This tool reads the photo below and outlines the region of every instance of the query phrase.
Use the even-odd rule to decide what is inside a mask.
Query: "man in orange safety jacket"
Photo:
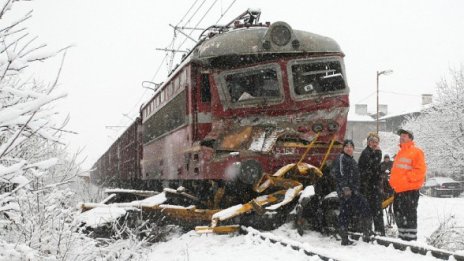
[[[395,193],[393,205],[395,216],[395,220],[398,227],[398,235],[400,239],[409,241],[417,239],[417,211],[419,195],[419,189],[422,187],[425,180],[426,166],[424,154],[422,150],[415,146],[413,139],[414,137],[412,131],[401,129],[397,132],[400,137],[400,150],[395,157],[389,182]]]

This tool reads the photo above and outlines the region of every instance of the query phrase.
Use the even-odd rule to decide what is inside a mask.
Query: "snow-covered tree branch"
[[[464,69],[461,65],[461,69],[450,69],[450,75],[437,83],[437,98],[432,107],[425,110],[419,117],[410,119],[405,125],[405,127],[414,131],[416,142],[423,148],[426,155],[428,166],[428,175],[451,176],[459,180],[464,180],[464,118],[461,116],[464,115]]]
[[[46,149],[52,147],[54,143],[60,143],[60,130],[63,126],[54,119],[57,113],[53,111],[51,104],[60,99],[64,98],[67,94],[56,92],[56,88],[61,68],[57,69],[57,78],[50,84],[42,84],[28,75],[25,71],[31,64],[45,60],[56,55],[58,52],[45,50],[46,44],[37,43],[38,37],[30,35],[27,29],[23,26],[24,22],[32,17],[32,10],[27,10],[20,14],[12,10],[16,1],[12,0],[5,0],[0,3],[0,144],[0,188],[14,184],[21,184],[34,178],[55,164],[57,160],[49,160],[53,155],[53,149]]]
[[[18,14],[13,8],[18,0],[0,0],[0,215],[0,222],[5,229],[0,231],[0,247],[10,244],[30,247],[40,255],[52,255],[61,259],[65,257],[75,236],[71,222],[75,211],[73,198],[76,194],[67,186],[60,186],[75,182],[76,176],[80,171],[76,157],[68,157],[63,144],[63,133],[68,132],[63,129],[69,117],[59,120],[59,114],[54,107],[55,102],[67,96],[57,88],[66,53],[65,49],[54,51],[48,49],[46,44],[38,42],[39,38],[30,34],[24,23],[32,17],[32,10],[26,10]],[[55,56],[62,52],[61,64],[56,70],[56,78],[43,82],[34,76],[33,65],[42,66],[46,60]]]

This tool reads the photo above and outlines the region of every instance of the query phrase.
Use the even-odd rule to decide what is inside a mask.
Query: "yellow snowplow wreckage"
[[[230,220],[228,219],[254,211],[261,215],[266,211],[271,210],[275,210],[291,202],[299,195],[303,188],[302,184],[296,180],[284,178],[282,177],[291,170],[296,169],[305,175],[313,174],[312,175],[322,176],[322,172],[318,168],[306,163],[300,163],[299,165],[293,164],[289,164],[283,167],[271,176],[265,174],[259,183],[254,188],[256,192],[262,192],[269,188],[283,188],[271,194],[259,196],[245,204],[240,204],[219,211],[212,215],[211,224],[210,226],[198,226],[194,229],[199,233],[228,233],[233,232],[239,229],[239,226],[234,225],[230,226],[218,226],[221,221]]]
[[[323,175],[321,169],[328,157],[336,139],[334,136],[319,168],[315,166],[302,162],[319,137],[319,132],[311,143],[310,143],[298,162],[283,166],[272,175],[266,174],[257,183],[253,185],[253,190],[258,193],[262,193],[269,189],[276,192],[269,194],[259,196],[244,204],[240,204],[224,209],[215,209],[218,207],[224,191],[219,189],[215,196],[211,205],[212,209],[198,209],[194,206],[183,207],[183,206],[159,204],[141,204],[119,203],[108,205],[103,204],[85,203],[81,204],[81,209],[84,211],[97,207],[108,206],[127,208],[138,208],[143,211],[152,212],[159,212],[166,216],[187,222],[210,222],[210,226],[198,226],[194,229],[199,233],[230,233],[238,230],[240,225],[231,225],[221,226],[220,223],[238,216],[253,212],[263,214],[267,211],[274,211],[288,204],[298,198],[301,192],[304,188],[303,183],[315,184],[313,183]],[[174,192],[177,190],[169,189],[165,189],[166,192]],[[280,190],[275,191],[276,188]]]
[[[254,191],[260,193],[269,188],[283,188],[271,194],[259,196],[245,204],[236,205],[220,211],[212,215],[211,226],[198,226],[194,229],[199,233],[229,233],[237,231],[240,227],[235,225],[229,226],[218,226],[220,222],[254,211],[259,214],[263,214],[267,210],[275,210],[291,202],[297,197],[303,189],[303,184],[296,180],[300,178],[309,178],[314,181],[323,175],[322,171],[318,168],[309,164],[302,162],[309,151],[314,145],[318,138],[320,133],[317,133],[316,137],[312,140],[298,162],[286,165],[282,167],[271,176],[265,174],[259,182],[253,186]],[[333,137],[327,152],[321,165],[322,167],[330,152],[337,137]],[[292,179],[283,177],[290,173],[292,174]]]

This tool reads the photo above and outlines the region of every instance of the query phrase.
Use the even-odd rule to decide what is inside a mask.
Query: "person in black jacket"
[[[348,239],[348,227],[353,216],[357,217],[359,222],[360,228],[363,233],[363,240],[368,243],[371,224],[371,217],[369,207],[366,199],[360,194],[359,189],[360,185],[358,165],[353,158],[354,143],[350,140],[345,140],[343,144],[343,151],[332,164],[331,175],[336,179],[336,187],[337,193],[340,199],[340,213],[338,217],[339,227],[339,232],[342,239],[341,244],[344,245],[350,245],[354,243]]]
[[[389,182],[390,175],[392,166],[393,166],[393,161],[390,160],[390,156],[387,154],[384,155],[384,160],[380,165],[383,190],[384,197],[383,198],[384,200],[393,194],[393,190],[390,185]]]
[[[383,199],[382,178],[380,166],[382,155],[379,145],[379,136],[375,133],[369,133],[367,140],[367,147],[363,150],[359,159],[359,166],[361,185],[361,192],[366,198],[369,204],[374,223],[374,228],[376,233],[385,236],[385,232],[383,216],[382,203]]]

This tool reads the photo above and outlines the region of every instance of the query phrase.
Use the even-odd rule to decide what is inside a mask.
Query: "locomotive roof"
[[[201,62],[205,62],[210,58],[232,55],[254,55],[280,53],[343,53],[337,42],[330,38],[309,32],[297,30],[292,30],[290,26],[283,22],[277,22],[268,27],[255,27],[236,29],[217,35],[212,38],[205,41],[195,49],[191,58]],[[288,44],[279,46],[271,41],[271,32],[274,26],[287,26],[291,34],[291,40]],[[266,40],[268,45],[266,49],[265,44]]]
[[[293,30],[286,22],[278,21],[269,26],[259,26],[245,27],[224,32],[216,35],[199,43],[185,59],[169,74],[168,78],[162,86],[154,92],[159,93],[175,74],[189,62],[195,62],[206,65],[216,58],[231,56],[264,55],[269,54],[288,54],[311,53],[339,53],[343,56],[343,52],[337,42],[331,38],[305,31],[297,30]],[[291,36],[287,44],[279,46],[271,41],[271,33],[274,28],[283,26],[287,27]],[[269,42],[269,48],[265,48],[263,42]],[[292,44],[296,41],[298,42],[297,48]],[[156,93],[144,107],[152,100],[155,98]]]

